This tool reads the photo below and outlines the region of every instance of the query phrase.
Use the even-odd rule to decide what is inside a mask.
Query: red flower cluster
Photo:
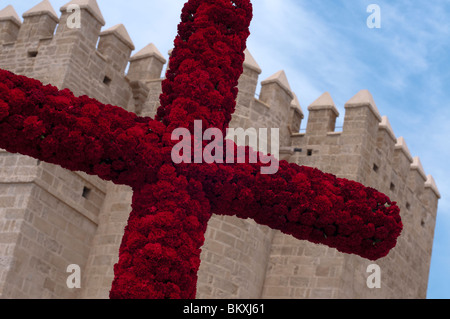
[[[333,247],[341,252],[355,254],[370,260],[375,260],[386,256],[395,245],[402,230],[400,211],[396,203],[391,201],[388,197],[374,189],[365,187],[361,184],[324,173],[316,169],[281,161],[278,173],[271,175],[260,174],[261,164],[186,164],[180,166],[180,173],[189,178],[195,178],[202,183],[213,214],[235,216],[245,219],[250,218],[261,224],[279,230],[296,238]],[[253,151],[248,148],[248,154]]]
[[[148,118],[139,118],[135,114],[118,107],[103,104],[86,96],[76,98],[68,89],[60,91],[51,85],[43,86],[41,82],[0,70],[0,139],[3,147],[11,152],[25,154],[73,170],[83,171],[120,184],[139,185],[156,180],[156,171],[163,163],[163,134],[167,129],[162,123]],[[139,163],[145,163],[146,169],[142,169]]]
[[[159,171],[157,183],[146,185],[140,189],[134,191],[133,204],[133,210],[130,216],[120,250],[120,258],[119,263],[115,265],[115,280],[111,294],[112,298],[164,299],[195,298],[196,294],[197,273],[200,265],[200,249],[204,242],[204,235],[208,221],[211,215],[209,203],[202,191],[202,185],[198,182],[190,181],[184,176],[177,175],[174,167],[169,164],[164,164]]]
[[[197,273],[200,263],[200,251],[208,221],[212,214],[227,215],[249,218],[300,239],[335,247],[341,252],[357,254],[368,259],[377,259],[386,255],[395,244],[402,228],[398,207],[384,195],[371,188],[312,169],[281,161],[278,173],[273,175],[261,175],[261,164],[187,164],[173,165],[171,151],[176,142],[170,140],[173,129],[184,127],[193,131],[194,120],[203,119],[203,129],[215,127],[225,131],[234,111],[238,80],[241,73],[252,10],[249,0],[191,0],[185,5],[161,98],[161,103],[156,120],[139,117],[118,107],[103,104],[85,96],[77,98],[67,89],[61,91],[50,85],[44,86],[38,81],[0,70],[0,147],[14,153],[20,153],[73,170],[83,171],[118,184],[125,184],[134,188],[133,207],[121,246],[110,298],[194,298],[196,293]],[[247,148],[247,156],[253,151]]]
[[[198,268],[200,264],[200,249],[203,244],[207,224],[211,216],[211,209],[202,185],[195,174],[188,179],[180,172],[180,167],[174,167],[172,162],[168,162],[159,171],[157,183],[135,190],[133,201],[133,209],[121,248],[119,262],[115,267],[115,279],[110,296],[114,298],[195,298]],[[214,127],[225,131],[234,112],[238,81],[243,70],[244,54],[252,13],[252,6],[248,0],[229,1],[225,0],[190,0],[184,6],[179,27],[165,80],[162,84],[163,92],[160,98],[161,106],[158,110],[156,119],[164,124],[167,128],[165,133],[171,134],[176,128],[187,128],[194,133],[194,120],[203,120],[203,130]],[[163,139],[170,147],[165,149],[171,151],[175,143],[164,135]],[[195,147],[201,147],[193,138],[192,142]],[[155,211],[150,213],[148,207]]]
[[[252,16],[252,7],[249,0],[190,0],[184,6],[181,17],[182,21],[179,25],[178,31],[165,80],[163,84],[163,93],[160,98],[161,106],[158,110],[157,119],[163,122],[171,132],[177,128],[189,128],[193,131],[194,120],[203,120],[204,130],[211,128],[218,128],[224,132],[228,125],[235,110],[235,101],[238,93],[237,86],[239,78],[243,71],[244,53],[247,38],[249,34],[249,27]]]

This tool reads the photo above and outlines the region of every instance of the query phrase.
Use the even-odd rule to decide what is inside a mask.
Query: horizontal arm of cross
[[[50,85],[44,86],[41,82],[0,69],[0,147],[12,153],[18,153],[61,166],[72,171],[82,171],[91,175],[96,175],[103,179],[132,186],[156,179],[154,167],[159,167],[163,161],[160,152],[162,146],[162,138],[165,128],[163,124],[149,118],[142,118],[117,106],[105,105],[86,96],[76,97],[68,90],[60,90]]]
[[[367,259],[374,260],[385,257],[396,244],[403,227],[398,206],[382,193],[356,182],[334,176],[315,169],[281,161],[279,171],[272,175],[261,174],[261,163],[251,164],[198,164],[181,165],[178,169],[182,174],[202,182],[204,191],[210,203],[212,214],[235,216],[245,219],[250,218],[258,223],[283,232],[296,238],[335,248],[342,252],[355,254]],[[253,152],[251,148],[247,148],[247,154]]]

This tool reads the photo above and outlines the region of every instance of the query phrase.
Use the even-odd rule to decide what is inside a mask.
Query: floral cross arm
[[[44,86],[41,82],[0,69],[0,147],[10,152],[24,154],[49,163],[56,164],[73,171],[82,171],[119,184],[133,185],[146,179],[151,179],[153,165],[157,166],[161,160],[156,149],[160,146],[163,127],[161,123],[148,118],[142,118],[117,106],[105,105],[86,96],[76,97],[68,90],[59,90],[51,85]]]
[[[258,223],[283,232],[298,239],[335,248],[340,252],[358,255],[369,260],[376,260],[386,256],[395,245],[402,230],[402,223],[398,206],[383,194],[372,188],[365,187],[359,183],[331,175],[312,168],[281,161],[278,173],[271,175],[261,174],[261,168],[265,164],[202,165],[187,165],[182,170],[184,175],[202,181],[204,191],[211,207],[211,213],[217,215],[237,216],[244,219],[253,219]]]

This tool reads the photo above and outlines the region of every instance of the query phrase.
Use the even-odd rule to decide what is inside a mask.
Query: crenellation
[[[306,134],[310,136],[315,136],[319,135],[323,137],[330,132],[334,132],[335,130],[336,119],[339,117],[339,113],[330,94],[327,92],[325,92],[308,107],[309,114],[307,126],[306,130]]]
[[[427,179],[427,175],[426,175],[422,164],[419,157],[418,158],[417,156],[413,158],[413,162],[411,165],[411,170],[415,171],[419,172],[418,173],[422,178],[425,182]]]
[[[105,24],[105,22],[101,16],[100,10],[96,10],[93,5],[88,5],[96,2],[97,1],[85,0],[73,0],[60,8],[61,13],[59,25],[55,33],[55,38],[64,39],[73,43],[81,45],[82,43],[87,46],[92,50],[96,47],[101,29]],[[78,5],[80,9],[79,14],[80,14],[79,25],[76,25],[73,15],[73,11],[69,10],[72,5]]]
[[[355,143],[360,144],[366,147],[373,144],[373,140],[377,135],[380,124],[382,120],[372,96],[368,90],[361,90],[345,104],[345,115],[343,129],[343,136],[348,137]]]
[[[373,152],[375,151],[376,139],[378,132],[381,119],[372,96],[368,90],[361,90],[345,104],[345,115],[341,139],[341,143],[345,145],[353,145],[357,146],[352,152],[344,156],[346,162],[349,160],[359,162],[359,163],[348,168],[347,176],[352,178],[361,183],[368,184],[369,180],[369,174],[373,167]]]
[[[391,125],[387,116],[383,116],[381,121],[379,125],[379,130],[381,131],[385,131],[392,140],[396,143],[397,139],[395,135]]]
[[[55,31],[56,27],[59,22],[59,19],[49,1],[48,0],[44,0],[34,7],[27,11],[23,15],[23,22],[18,35],[17,41],[18,43],[25,42],[29,43],[35,41],[39,41],[42,39],[47,39],[52,38]]]
[[[128,77],[132,80],[137,80],[148,81],[162,78],[161,77],[162,69],[167,62],[166,60],[154,44],[150,43],[131,57],[130,60],[130,67],[128,73]]]
[[[246,49],[244,53],[245,53],[245,60],[243,66],[243,73],[240,78],[238,86],[239,92],[236,103],[236,110],[234,114],[236,119],[238,117],[249,118],[250,116],[252,104],[255,99],[256,87],[257,89],[259,75],[260,75],[262,71],[248,49]]]
[[[43,13],[39,15],[37,14],[29,16],[24,16],[23,24],[20,28],[17,39],[16,43],[16,47],[24,43],[27,46],[31,46],[32,42],[34,47],[32,47],[28,52],[28,57],[33,58],[37,56],[40,46],[44,45],[49,43],[53,36],[53,33],[57,25],[57,21],[56,21],[48,14]]]
[[[377,136],[376,148],[376,152],[374,154],[379,168],[383,162],[385,166],[386,165],[393,166],[394,159],[395,147],[397,143],[397,139],[391,126],[387,116],[383,116],[381,123],[379,124],[379,128]],[[376,167],[373,168],[376,170]]]
[[[261,82],[261,91],[259,99],[269,105],[274,106],[288,108],[294,98],[293,94],[286,76],[286,74],[282,69],[265,80]]]
[[[162,92],[162,88],[161,86],[163,79],[156,79],[154,80],[142,82],[145,86],[148,91],[147,96],[145,102],[142,106],[138,106],[138,110],[140,110],[140,116],[149,116],[153,118],[156,114],[157,110],[160,105],[159,97]],[[142,91],[142,94],[146,94],[146,91]]]
[[[123,24],[119,24],[101,32],[99,41],[98,46],[98,51],[104,56],[111,61],[112,66],[115,70],[121,74],[124,73],[129,61],[131,54],[135,47],[126,29]]]
[[[411,154],[404,138],[403,137],[399,137],[395,146],[394,159],[394,168],[402,178],[402,180],[406,182],[409,173],[410,167],[413,162],[413,158]]]
[[[359,109],[364,108],[362,109],[368,108],[376,118],[378,122],[382,122],[382,118],[376,105],[372,95],[368,90],[361,90],[345,104],[346,111],[353,109]],[[366,113],[364,110],[363,113],[358,113],[356,114],[362,115]]]
[[[426,230],[425,236],[431,237],[427,242],[432,242],[432,237],[434,233],[437,216],[438,202],[441,196],[433,176],[428,175],[425,184],[425,189],[421,201],[425,209],[424,210],[425,212],[422,225]],[[429,251],[432,247],[430,244]]]
[[[369,160],[367,168],[370,170],[365,173],[371,176],[371,186],[385,193],[392,192],[390,183],[397,185],[402,185],[403,183],[398,181],[398,173],[393,168],[395,147],[397,140],[387,117],[383,115],[381,123],[380,121],[376,138],[376,142],[373,146],[372,156]],[[397,187],[396,191],[401,193],[401,187]]]
[[[440,199],[441,197],[441,195],[438,188],[434,178],[430,175],[428,175],[425,183],[425,187],[426,189],[430,189],[434,194],[436,197],[436,199]]]
[[[262,73],[262,70],[256,61],[253,56],[247,48],[244,52],[245,56],[245,60],[244,61],[243,66],[250,69],[259,75]]]
[[[161,78],[163,69],[167,61],[153,43],[150,43],[132,56],[129,60],[130,61],[128,73],[126,77],[132,90],[134,107],[137,114],[141,116],[155,116],[157,109],[160,105],[159,101],[159,97],[162,91],[161,84],[163,79]],[[171,53],[169,50],[169,56]]]
[[[0,11],[0,45],[4,46],[12,43],[16,41],[19,33],[22,22],[19,17],[12,5],[9,5]]]
[[[89,12],[91,16],[95,18],[103,27],[106,23],[100,9],[96,0],[72,0],[60,8],[60,11],[64,13],[70,13],[74,12],[74,7],[78,7],[82,10]],[[85,23],[86,21],[82,22]]]
[[[29,17],[37,15],[38,16],[45,15],[49,15],[57,24],[59,21],[59,19],[56,13],[49,0],[43,0],[38,4],[27,11],[23,14],[23,18]]]
[[[261,89],[259,99],[253,99],[253,102],[250,106],[250,122],[249,120],[246,127],[265,128],[279,128],[280,139],[279,144],[280,147],[289,146],[290,142],[290,124],[291,106],[294,99],[294,94],[293,94],[285,72],[282,69],[265,80],[261,82]]]
[[[420,200],[422,196],[425,189],[425,183],[427,180],[427,175],[426,175],[419,157],[414,157],[412,163],[410,167],[410,172],[408,176],[407,183],[408,187],[410,187],[419,199]]]

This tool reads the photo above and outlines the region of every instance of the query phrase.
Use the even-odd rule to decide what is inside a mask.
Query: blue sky
[[[248,47],[263,71],[259,80],[263,80],[281,69],[285,70],[292,89],[297,95],[305,113],[308,105],[326,91],[330,92],[341,114],[337,125],[342,126],[345,102],[362,89],[368,89],[374,97],[381,115],[387,115],[397,137],[404,137],[413,156],[419,156],[427,174],[434,176],[442,196],[439,206],[428,294],[429,298],[450,298],[450,231],[450,203],[447,195],[450,190],[450,174],[447,163],[450,153],[450,91],[448,87],[450,79],[450,2],[446,0],[387,1],[375,0],[340,1],[322,0],[258,0],[254,2],[254,15]],[[105,29],[121,22],[125,25],[138,51],[152,41],[165,56],[172,45],[184,0],[97,0],[107,23]],[[367,8],[370,4],[378,4],[381,10],[381,29],[368,29],[366,22],[368,17]],[[41,0],[1,0],[0,9],[11,3],[20,15]],[[69,0],[50,0],[56,11]]]

